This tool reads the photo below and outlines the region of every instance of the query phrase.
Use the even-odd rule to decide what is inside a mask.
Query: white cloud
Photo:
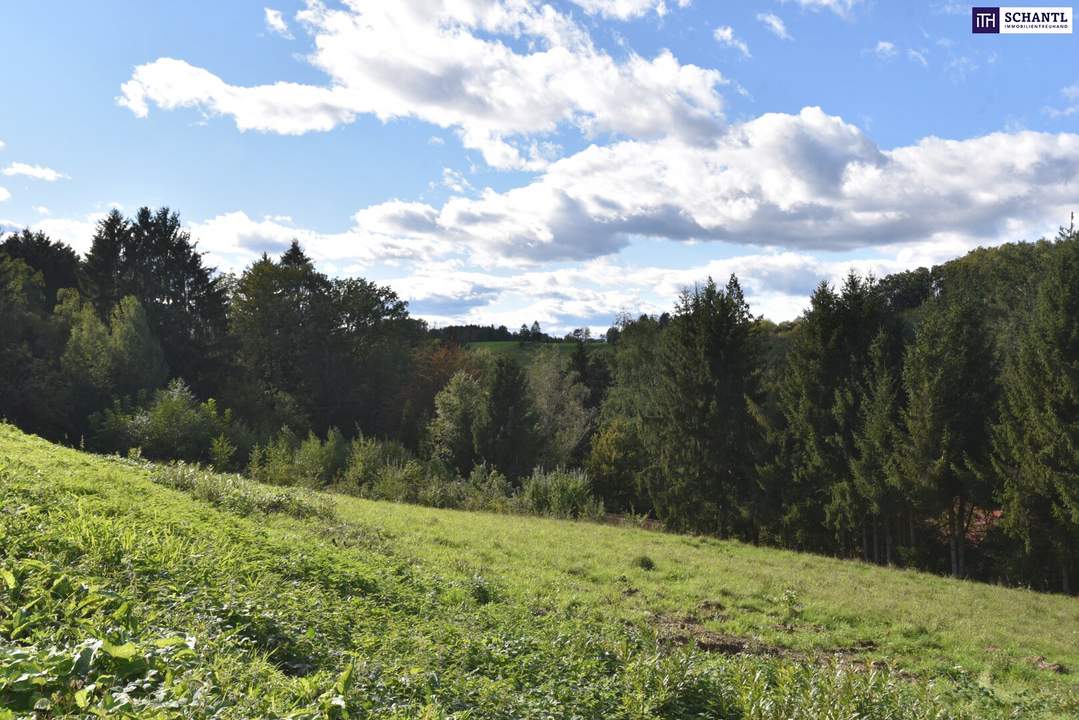
[[[913,49],[907,49],[907,57],[913,62],[917,62],[923,66],[921,67],[928,67],[928,60],[925,51],[921,51]]]
[[[751,56],[748,46],[744,41],[736,37],[732,27],[728,26],[720,26],[715,29],[714,33],[714,37],[716,41],[723,45],[737,49],[745,58],[750,58]]]
[[[1044,108],[1044,112],[1053,118],[1068,117],[1079,113],[1079,82],[1067,87],[1061,89],[1061,94],[1065,101],[1064,107],[1048,107]]]
[[[51,212],[49,208],[45,206],[35,206],[34,209],[36,213],[43,216],[47,216],[51,214]]]
[[[472,186],[462,173],[447,167],[442,169],[442,185],[447,188],[456,193],[460,194],[473,190]]]
[[[116,101],[139,117],[147,117],[151,104],[163,109],[191,108],[232,117],[239,129],[294,134],[328,130],[368,113],[384,121],[411,116],[456,131],[466,147],[481,151],[489,166],[540,170],[549,163],[541,142],[526,139],[571,125],[587,137],[605,133],[641,138],[673,135],[694,143],[708,142],[723,130],[722,99],[716,87],[728,82],[718,70],[682,64],[666,49],[650,59],[631,53],[619,61],[595,45],[586,31],[570,17],[534,0],[436,0],[364,4],[351,0],[340,11],[314,3],[297,16],[314,38],[315,50],[308,60],[331,79],[325,86],[285,82],[250,87],[236,86],[183,60],[164,58],[137,67]],[[528,50],[516,50],[525,40]]]
[[[2,151],[6,146],[5,142],[1,140],[0,141],[0,151]]]
[[[894,57],[897,53],[896,47],[892,42],[886,41],[878,41],[874,49],[874,53],[881,58],[886,59]]]
[[[284,18],[282,13],[278,10],[269,8],[264,8],[264,16],[266,28],[272,32],[286,39],[292,39],[293,37],[288,25]]]
[[[92,238],[99,221],[105,217],[105,213],[91,213],[81,217],[73,218],[45,218],[31,224],[31,229],[43,232],[54,240],[60,240],[66,243],[79,253],[85,253],[90,249]]]
[[[841,17],[848,17],[854,7],[860,4],[863,0],[782,0],[785,2],[793,2],[804,8],[816,11],[823,9],[829,10]]]
[[[9,200],[11,196],[10,192],[6,188],[0,187],[0,202],[3,202]]]
[[[639,17],[653,11],[662,18],[668,11],[666,0],[570,0],[575,4],[582,8],[589,14],[598,14],[606,17],[626,20]],[[691,0],[675,0],[677,5],[684,8],[690,4]]]
[[[272,254],[283,252],[294,239],[299,240],[315,259],[331,270],[365,267],[375,263],[391,263],[407,261],[423,262],[449,254],[455,249],[438,236],[434,209],[424,204],[393,200],[358,211],[353,218],[353,226],[341,232],[326,233],[295,226],[289,216],[268,216],[261,220],[255,220],[242,211],[224,213],[204,221],[189,224],[192,236],[208,254],[214,264],[226,270],[240,270],[264,252]]]
[[[445,141],[441,136],[434,135],[428,138],[428,145],[439,146],[444,145]]]
[[[18,162],[13,162],[3,169],[2,172],[5,176],[24,176],[48,182],[52,182],[61,179],[66,179],[68,176],[50,168],[42,166],[29,164]]]
[[[756,17],[758,21],[762,22],[771,32],[781,39],[786,40],[791,40],[792,36],[788,32],[786,27],[782,19],[773,13],[759,13]]]
[[[768,114],[732,128],[711,147],[692,146],[673,138],[651,141],[625,141],[605,147],[594,146],[551,165],[545,173],[529,184],[503,192],[485,189],[475,198],[453,197],[440,208],[424,206],[425,238],[440,238],[470,252],[473,262],[488,266],[589,259],[617,252],[638,236],[679,240],[720,240],[732,243],[804,250],[849,250],[887,244],[929,241],[950,234],[985,243],[1012,233],[1016,223],[1056,221],[1074,199],[1071,181],[1079,172],[1079,134],[998,133],[962,141],[926,138],[914,145],[882,151],[857,128],[816,108],[807,108],[797,115]]]

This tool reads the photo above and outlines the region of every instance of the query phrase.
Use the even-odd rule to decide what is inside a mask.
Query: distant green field
[[[715,540],[595,524],[431,509],[258,485],[242,479],[79,453],[0,425],[0,717],[307,718],[734,718],[1079,718],[1079,600]]]

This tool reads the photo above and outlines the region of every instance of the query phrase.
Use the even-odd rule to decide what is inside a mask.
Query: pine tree
[[[1070,594],[1079,550],[1079,233],[1062,234],[1038,288],[1033,314],[1015,355],[1002,374],[1003,395],[1001,419],[994,429],[994,465],[1003,482],[1004,524],[1010,533],[1023,541],[1028,554],[1045,553],[1058,565],[1062,590]]]
[[[881,562],[878,530],[883,526],[884,536],[884,563],[892,564],[894,556],[894,542],[893,527],[901,503],[893,457],[896,443],[899,400],[896,372],[890,357],[889,347],[891,340],[887,332],[882,330],[869,348],[868,365],[858,391],[862,396],[859,425],[854,437],[855,454],[850,463],[851,474],[855,490],[863,500],[872,527],[874,560]]]
[[[500,357],[495,363],[485,395],[485,399],[475,432],[476,448],[481,459],[490,463],[509,478],[520,478],[531,472],[537,459],[540,448],[537,427],[537,416],[529,391],[527,377],[524,370],[510,358]]]
[[[901,414],[904,432],[896,455],[900,474],[925,517],[943,517],[949,544],[951,575],[964,577],[966,537],[974,511],[992,500],[992,489],[988,480],[989,432],[996,401],[996,372],[990,339],[977,306],[966,299],[932,299],[912,345],[908,348],[903,365],[903,383],[908,402]]]
[[[751,315],[736,276],[722,290],[710,279],[705,285],[683,293],[661,346],[653,410],[645,419],[644,433],[654,465],[647,479],[649,494],[660,519],[672,527],[730,534],[746,532],[752,522],[747,516],[753,481],[753,448],[756,438],[746,402],[757,394],[755,371],[757,363],[753,335],[756,319]]]
[[[131,225],[118,209],[112,209],[106,217],[99,221],[84,263],[85,292],[92,301],[101,317],[105,317],[123,296],[123,280],[121,268],[122,257],[126,247],[130,244]]]

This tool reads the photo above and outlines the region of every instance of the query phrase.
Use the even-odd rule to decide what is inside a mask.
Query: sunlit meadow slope
[[[1079,600],[993,587],[726,542],[595,524],[435,510],[259,486],[238,478],[79,453],[0,426],[0,717],[140,717],[769,718],[1068,717],[1079,712]]]

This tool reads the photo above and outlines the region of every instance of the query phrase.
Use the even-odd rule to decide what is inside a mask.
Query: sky
[[[1050,236],[1079,208],[1079,35],[972,35],[969,4],[872,0],[395,0],[290,0],[170,3],[117,0],[82,3],[44,1],[0,4],[5,51],[0,80],[0,232],[33,226],[85,253],[97,221],[111,209],[168,206],[178,211],[210,265],[237,273],[263,253],[278,254],[297,238],[324,273],[359,276],[388,284],[431,324],[541,324],[545,330],[604,329],[620,314],[670,311],[681,288],[736,272],[754,311],[778,322],[798,317],[819,281],[838,282],[850,269],[880,275],[954,258],[975,247]]]

